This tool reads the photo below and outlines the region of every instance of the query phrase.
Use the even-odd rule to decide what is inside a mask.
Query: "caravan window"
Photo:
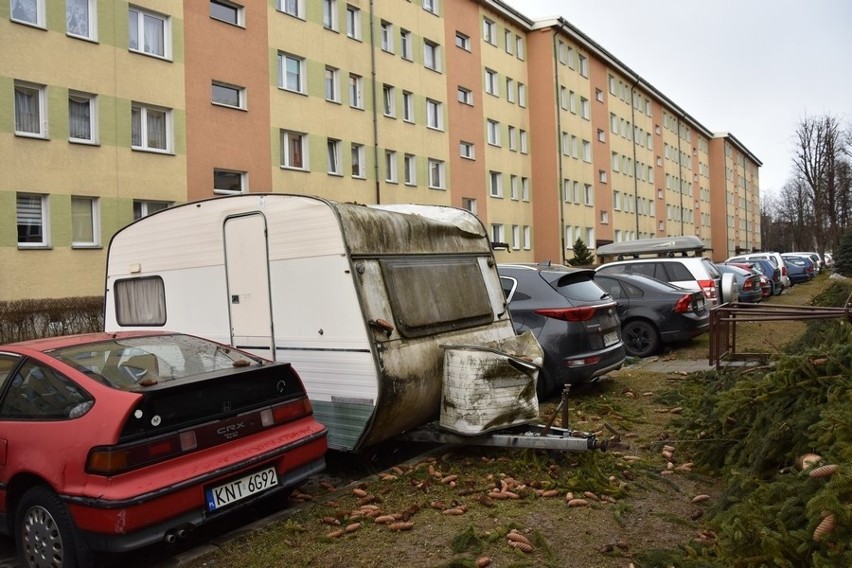
[[[114,289],[116,317],[117,323],[122,326],[163,326],[166,322],[166,309],[164,285],[163,280],[159,277],[145,277],[140,278],[117,280],[114,284]]]
[[[399,332],[405,337],[418,337],[490,323],[494,318],[488,293],[477,258],[431,257],[427,258],[414,258],[385,259],[380,261],[386,287]]]

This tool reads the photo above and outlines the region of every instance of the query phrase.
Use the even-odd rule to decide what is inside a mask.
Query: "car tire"
[[[67,509],[55,492],[44,486],[34,486],[24,493],[16,509],[15,535],[18,554],[25,566],[42,566],[47,565],[65,568],[73,568],[90,565],[92,559],[88,548],[85,544]]]
[[[661,343],[656,328],[648,322],[643,320],[633,320],[625,323],[622,328],[622,336],[625,349],[628,355],[642,358],[650,356],[658,351]]]
[[[554,388],[553,382],[550,375],[544,367],[541,367],[536,381],[536,394],[539,401],[544,401],[552,395]]]

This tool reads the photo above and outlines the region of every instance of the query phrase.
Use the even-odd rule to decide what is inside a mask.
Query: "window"
[[[590,103],[588,99],[581,97],[580,100],[580,114],[583,119],[590,120]]]
[[[568,90],[563,86],[559,86],[559,101],[560,107],[564,110],[568,110]]]
[[[325,100],[333,102],[340,102],[339,70],[332,67],[326,66],[324,74],[324,80]]]
[[[46,103],[45,90],[44,86],[15,82],[14,89],[15,111],[15,134],[47,138],[47,130],[46,121],[42,118],[47,116],[45,107]]]
[[[588,206],[592,206],[594,202],[593,200],[594,196],[591,184],[584,184],[584,204]]]
[[[504,244],[505,240],[505,233],[503,224],[491,224],[491,228],[492,242]]]
[[[530,202],[530,193],[529,178],[523,177],[521,179],[521,197],[522,201],[526,202]]]
[[[11,20],[19,22],[29,24],[36,26],[44,27],[44,0],[11,0]]]
[[[473,105],[473,95],[472,91],[463,87],[459,86],[458,89],[458,101],[465,104]]]
[[[161,277],[145,277],[119,280],[115,281],[116,311],[116,319],[119,325],[127,326],[131,325],[140,326],[164,326],[166,321],[166,307],[164,283]]]
[[[282,130],[280,135],[281,139],[281,166],[284,168],[306,170],[308,169],[308,152],[307,135],[302,133]]]
[[[99,245],[99,227],[98,202],[97,198],[87,197],[71,197],[71,207],[72,217],[71,221],[72,231],[72,247],[91,247]]]
[[[506,93],[507,101],[511,103],[515,103],[515,93],[514,95],[515,87],[514,80],[507,77],[506,80]]]
[[[444,189],[445,185],[445,165],[443,161],[431,158],[428,159],[428,170],[429,180],[428,178],[429,187],[433,189]]]
[[[97,13],[96,0],[66,0],[66,30],[69,35],[92,40],[96,39],[96,33],[97,27],[95,18]]]
[[[589,141],[583,139],[582,143],[583,159],[586,162],[591,162],[591,145]]]
[[[515,250],[519,250],[521,247],[520,238],[521,234],[519,225],[512,225],[512,248]]]
[[[514,44],[512,31],[506,28],[504,31],[504,44],[505,50],[507,54],[512,55],[513,51]]]
[[[466,141],[460,141],[459,148],[460,156],[467,159],[475,160],[475,148],[474,144]]]
[[[131,148],[140,150],[171,152],[172,127],[171,122],[171,111],[134,102],[131,107]]]
[[[428,99],[427,100],[427,126],[432,129],[443,130],[443,114],[442,103]]]
[[[524,42],[522,36],[516,36],[516,55],[518,59],[523,60],[525,56]]]
[[[597,129],[597,137],[598,141],[602,143],[606,141],[605,135],[605,131],[602,129]]]
[[[400,35],[401,57],[406,60],[411,61],[413,58],[412,39],[412,35],[410,31],[404,29],[400,31]]]
[[[424,39],[424,65],[431,70],[440,71],[441,67],[440,62],[440,46],[433,42]]]
[[[486,68],[485,71],[485,89],[486,93],[496,96],[499,96],[499,87],[497,79],[497,72]]]
[[[213,189],[214,194],[229,194],[242,193],[247,191],[246,172],[222,169],[214,169],[213,174]]]
[[[245,109],[245,88],[214,81],[212,84],[212,94],[211,96],[213,104],[227,106],[240,109]]]
[[[338,29],[337,6],[337,0],[323,0],[323,22],[324,28],[335,31]]]
[[[303,18],[303,0],[279,0],[279,9],[283,12],[292,16],[300,18]]]
[[[528,148],[527,132],[524,130],[520,130],[519,133],[520,146],[520,150],[522,154],[527,154],[529,149]]]
[[[595,97],[598,102],[604,102],[604,95],[602,90],[596,87],[595,92]]]
[[[349,100],[350,106],[360,109],[363,109],[362,82],[362,77],[354,74],[350,74],[349,79]]]
[[[483,22],[483,40],[488,43],[496,46],[496,24],[492,21],[484,17]]]
[[[416,185],[416,157],[411,154],[404,154],[404,184],[411,186]]]
[[[170,36],[170,20],[167,16],[144,10],[137,7],[129,7],[129,50],[169,59],[171,55]]]
[[[395,87],[388,85],[383,85],[383,115],[394,118],[396,116],[395,103]]]
[[[608,211],[606,211],[602,210],[601,212],[600,210],[600,220],[601,224],[608,224],[609,222],[609,218]]]
[[[488,118],[486,131],[488,144],[496,146],[500,146],[500,126],[499,122],[489,119]]]
[[[353,39],[360,40],[361,38],[361,14],[359,9],[350,5],[347,5],[346,14],[346,30],[347,36]]]
[[[142,200],[133,200],[133,217],[134,221],[159,211],[166,209],[170,206],[169,202],[150,201]]]
[[[97,142],[97,135],[96,118],[97,114],[96,99],[95,95],[73,92],[69,92],[68,105],[69,103],[69,140],[74,142],[93,143]]]
[[[526,107],[526,86],[522,83],[518,83],[518,104],[522,107]]]
[[[519,178],[515,175],[510,175],[510,198],[513,200],[519,200],[520,194]]]
[[[303,58],[288,54],[279,53],[279,86],[289,91],[299,93],[304,93],[304,88],[305,82],[304,78],[305,68],[305,62]]]
[[[423,9],[431,13],[438,14],[438,0],[422,0]]]
[[[599,182],[602,183],[607,183],[607,174],[606,170],[599,170],[598,174]]]
[[[407,91],[403,91],[402,98],[403,120],[411,123],[414,121],[413,108],[413,94]]]
[[[582,77],[588,78],[588,60],[584,55],[579,55],[579,72]]]
[[[456,32],[455,37],[455,42],[456,46],[469,52],[471,51],[471,44],[470,37],[460,32]]]
[[[365,151],[363,145],[353,143],[351,146],[351,174],[353,178],[365,178]]]
[[[524,250],[530,250],[531,246],[531,227],[528,225],[523,225],[523,236],[524,242],[523,246]]]
[[[462,208],[469,211],[474,214],[478,213],[477,203],[476,199],[463,197],[462,200]]]
[[[503,198],[502,177],[502,173],[495,171],[489,171],[489,192],[490,196],[498,198]]]
[[[620,172],[619,168],[620,160],[619,154],[616,152],[612,152],[611,155],[611,168],[613,172]]]
[[[398,183],[397,166],[397,154],[395,151],[387,150],[385,152],[385,181],[389,183]]]
[[[327,173],[334,175],[342,175],[341,157],[340,154],[341,141],[336,139],[328,138],[327,141],[327,156],[328,166]]]
[[[16,197],[17,213],[17,242],[19,247],[44,247],[49,246],[48,204],[46,195],[26,194],[19,193]]]
[[[74,383],[56,371],[33,360],[27,360],[11,378],[6,396],[0,408],[0,415],[5,420],[65,420],[77,418],[87,413],[94,403],[91,396]]]
[[[393,25],[386,21],[381,21],[380,26],[381,49],[386,52],[390,53],[394,53],[394,38]]]

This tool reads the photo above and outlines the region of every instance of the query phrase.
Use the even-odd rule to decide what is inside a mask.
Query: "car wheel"
[[[660,348],[660,340],[655,327],[646,321],[638,320],[633,320],[624,324],[622,332],[625,349],[628,355],[636,357],[646,357],[655,353]]]
[[[88,551],[79,534],[65,506],[54,492],[43,486],[36,486],[26,491],[17,507],[15,528],[17,552],[26,567],[50,567],[72,568],[89,564]]]
[[[539,371],[536,383],[536,394],[539,401],[542,401],[546,399],[551,395],[553,388],[551,377],[545,368],[541,367]]]

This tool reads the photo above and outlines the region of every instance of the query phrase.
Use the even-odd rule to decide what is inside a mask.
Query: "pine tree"
[[[591,253],[582,239],[578,237],[573,246],[573,251],[574,257],[567,262],[572,266],[586,266],[594,264],[596,258]]]
[[[834,270],[838,273],[844,276],[852,276],[852,228],[849,228],[844,234],[841,240],[836,254],[834,258],[835,262],[834,266]]]

